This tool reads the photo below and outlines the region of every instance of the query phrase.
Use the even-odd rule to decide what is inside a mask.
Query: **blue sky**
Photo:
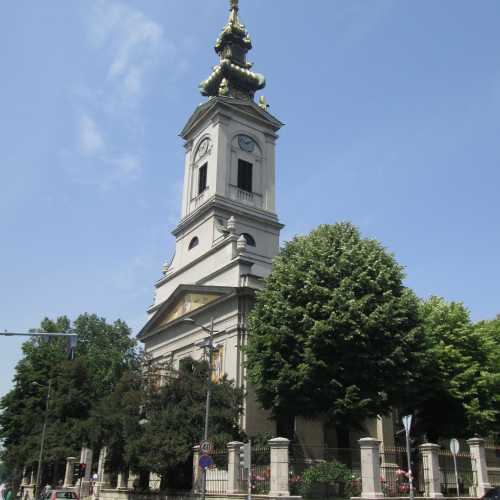
[[[278,146],[278,206],[285,240],[321,224],[350,219],[365,235],[379,239],[407,269],[407,282],[422,298],[434,293],[467,304],[475,321],[500,314],[500,165],[500,1],[448,0],[241,0],[241,15],[255,42],[250,58],[269,81],[264,92],[274,114],[285,123]],[[2,66],[0,137],[0,329],[25,330],[37,326],[43,317],[94,312],[111,320],[122,317],[137,331],[153,298],[153,282],[160,276],[162,263],[172,255],[173,237],[169,234],[179,218],[183,149],[178,133],[197,104],[203,101],[196,88],[216,62],[213,44],[227,17],[228,0],[53,0],[49,2],[17,1],[4,3],[0,23],[0,58]],[[18,339],[1,338],[0,395],[7,391],[20,350]]]

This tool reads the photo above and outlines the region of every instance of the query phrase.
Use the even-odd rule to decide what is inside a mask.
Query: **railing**
[[[500,469],[495,470],[489,469],[488,471],[488,475],[489,481],[492,487],[496,487],[500,486]]]
[[[262,195],[258,194],[258,193],[246,191],[241,189],[234,185],[230,185],[230,197],[235,200],[249,205],[255,206],[262,209]]]
[[[396,447],[394,448],[387,447],[380,453],[380,463],[382,490],[386,497],[400,497],[409,496],[410,490],[410,484],[409,479],[407,453],[405,448]],[[414,491],[416,496],[424,496],[425,490],[425,472],[424,474],[425,465],[420,454],[413,454],[411,458],[411,465]]]
[[[352,480],[353,496],[357,496],[361,491],[361,470],[360,449],[342,448],[332,448],[320,445],[292,445],[290,448],[290,477],[289,484],[291,494],[299,494],[299,489],[302,482],[302,476],[307,469],[320,463],[329,462],[338,462],[346,466],[352,473]],[[329,496],[338,496],[336,491],[330,491],[322,490],[317,492],[317,498],[329,498]]]
[[[198,195],[192,202],[193,203],[194,201],[194,207],[195,209],[202,205],[205,201],[205,194],[207,193],[207,189],[206,189]]]
[[[446,496],[476,496],[476,490],[477,480],[472,465],[473,459],[469,452],[462,452],[457,455],[458,486],[459,491],[457,495],[457,489],[453,456],[448,450],[441,450],[439,453],[439,462],[441,477],[441,492]]]
[[[228,481],[228,454],[227,450],[221,450],[215,452],[211,455],[214,461],[214,466],[210,467],[206,472],[206,489],[207,493],[214,493],[221,494],[226,493]]]
[[[264,447],[262,448],[252,448],[251,465],[251,479],[252,493],[257,494],[268,494],[270,490],[270,477],[271,473],[270,462],[270,447]]]

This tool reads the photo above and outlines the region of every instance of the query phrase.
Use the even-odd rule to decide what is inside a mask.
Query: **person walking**
[[[1,483],[0,486],[0,500],[4,500],[4,496],[6,488],[6,487],[5,483]]]

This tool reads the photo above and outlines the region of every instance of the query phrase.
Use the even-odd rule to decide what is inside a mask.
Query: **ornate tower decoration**
[[[209,78],[199,85],[202,95],[210,97],[223,96],[249,100],[253,100],[256,92],[264,88],[266,83],[264,76],[251,71],[252,64],[246,61],[246,55],[252,48],[252,42],[246,29],[239,19],[238,13],[239,11],[238,0],[230,0],[230,14],[228,22],[222,31],[215,45],[215,50],[221,60],[214,68]]]

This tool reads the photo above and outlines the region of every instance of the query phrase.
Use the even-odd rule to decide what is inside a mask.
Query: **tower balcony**
[[[241,189],[234,185],[230,184],[229,187],[229,192],[230,198],[241,203],[251,206],[259,208],[263,208],[263,197],[259,193],[251,192]]]

